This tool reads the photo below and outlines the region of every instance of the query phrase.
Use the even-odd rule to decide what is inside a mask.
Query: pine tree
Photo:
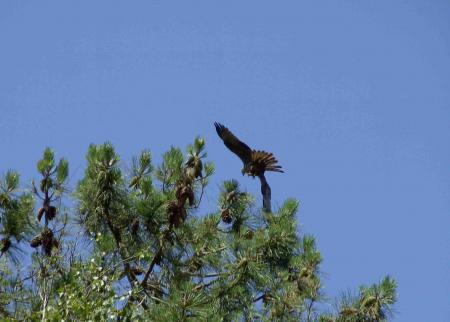
[[[322,259],[313,236],[299,234],[296,215],[299,207],[298,201],[288,198],[279,209],[272,212],[264,211],[252,195],[242,190],[237,180],[223,181],[216,208],[206,212],[202,204],[204,192],[214,171],[214,164],[207,160],[204,140],[197,137],[185,152],[174,146],[164,153],[161,164],[153,165],[151,154],[147,149],[133,159],[128,173],[111,143],[90,146],[86,155],[87,165],[83,177],[71,191],[68,187],[69,163],[63,158],[56,164],[53,150],[47,149],[37,164],[40,179],[38,187],[33,182],[29,190],[19,190],[19,175],[13,171],[6,172],[0,186],[0,318],[5,320],[92,321],[374,321],[388,321],[396,300],[396,282],[388,276],[372,286],[361,286],[359,293],[345,295],[335,301],[336,311],[322,312],[318,303],[330,302],[323,292],[320,267]],[[17,259],[30,257],[32,264],[21,267]],[[14,256],[14,249],[23,251]]]

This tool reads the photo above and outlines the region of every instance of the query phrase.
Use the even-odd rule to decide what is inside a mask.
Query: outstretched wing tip
[[[216,131],[220,138],[221,137],[222,139],[222,134],[224,130],[225,128],[226,130],[226,127],[220,123],[218,122],[214,122],[214,124]]]
[[[244,143],[237,138],[227,127],[222,124],[218,122],[214,122],[215,127],[218,135],[223,141],[226,147],[238,156],[243,162],[245,164],[251,161],[251,149]]]

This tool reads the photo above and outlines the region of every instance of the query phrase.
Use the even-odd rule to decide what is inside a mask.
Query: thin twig
[[[152,272],[155,265],[159,257],[162,256],[162,247],[160,247],[156,254],[154,256],[146,273],[141,283],[142,287],[143,286],[146,284],[149,277]]]
[[[257,302],[265,297],[266,294],[263,294],[257,297],[252,300],[253,303]]]
[[[193,207],[189,207],[188,209],[197,209],[199,207],[202,200],[202,199],[204,192],[204,187],[205,187],[202,183],[201,187],[201,191],[200,196],[197,202]]]
[[[312,299],[309,304],[307,311],[307,321],[309,322],[311,321],[311,317],[312,309],[314,303],[314,299]]]

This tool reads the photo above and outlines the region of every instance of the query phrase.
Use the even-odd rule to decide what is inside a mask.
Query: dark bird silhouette
[[[246,174],[253,177],[257,176],[261,182],[261,192],[263,196],[263,207],[266,212],[271,212],[271,190],[264,175],[265,171],[279,172],[283,173],[281,166],[277,164],[277,160],[272,153],[259,150],[252,150],[249,146],[238,139],[230,130],[220,123],[215,122],[214,125],[219,136],[223,141],[226,147],[238,156],[242,161],[244,165],[241,171],[243,175]]]
[[[241,171],[243,175],[246,174],[253,177],[258,176],[266,171],[283,172],[281,166],[277,165],[277,161],[273,154],[269,152],[258,150],[252,150],[249,146],[238,139],[230,130],[220,123],[215,122],[214,125],[219,136],[223,141],[226,147],[238,156],[242,161],[244,165]]]

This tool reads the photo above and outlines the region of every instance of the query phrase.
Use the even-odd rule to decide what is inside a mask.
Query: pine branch
[[[141,285],[145,287],[145,283],[146,284],[149,277],[152,272],[154,267],[156,263],[162,255],[162,247],[160,247],[156,254],[154,256],[146,273],[141,283]]]

